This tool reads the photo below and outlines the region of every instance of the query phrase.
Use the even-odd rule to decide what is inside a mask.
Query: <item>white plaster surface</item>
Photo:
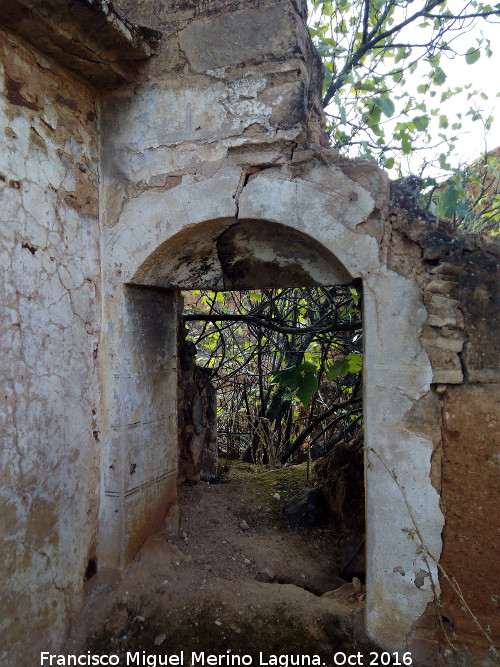
[[[424,568],[412,515],[430,551],[439,558],[443,520],[430,478],[432,443],[423,433],[411,431],[404,418],[430,388],[431,366],[418,338],[427,314],[414,284],[384,267],[378,241],[363,223],[376,212],[375,197],[332,164],[277,168],[304,127],[281,129],[270,120],[282,102],[265,73],[246,74],[231,80],[175,76],[102,95],[101,229],[97,220],[97,133],[93,93],[47,62],[41,69],[22,45],[5,39],[2,78],[26,82],[14,107],[6,99],[7,88],[2,82],[0,119],[6,131],[0,135],[1,210],[0,257],[5,287],[2,327],[2,383],[6,399],[2,413],[5,442],[1,462],[6,482],[1,491],[6,585],[2,591],[0,630],[13,651],[24,643],[20,614],[30,617],[34,647],[43,639],[49,647],[60,644],[72,606],[78,604],[87,560],[95,555],[99,503],[99,565],[124,566],[175,499],[176,441],[176,294],[162,289],[171,287],[166,263],[169,247],[201,248],[199,235],[223,232],[238,219],[272,221],[286,228],[306,234],[333,254],[352,278],[362,278],[365,290],[365,414],[369,465],[367,471],[368,633],[391,649],[403,649],[409,631],[432,597],[428,577],[418,589],[414,575]],[[219,280],[214,252],[207,264],[207,280]],[[248,158],[235,157],[234,148],[249,150]],[[102,304],[100,292],[100,259],[102,263]],[[264,163],[257,149],[266,147]],[[244,174],[243,164],[255,167]]]
[[[276,221],[308,234],[321,243],[344,265],[351,276],[358,277],[374,269],[378,263],[378,245],[375,239],[367,235],[357,233],[351,229],[364,220],[373,209],[374,205],[370,195],[339,172],[333,172],[337,185],[337,193],[326,194],[323,188],[301,179],[287,180],[263,172],[249,182],[241,194],[239,208],[240,218],[260,218]],[[352,192],[357,192],[362,203],[359,211],[350,202]]]
[[[2,290],[2,317],[0,321],[2,406],[0,413],[3,445],[0,454],[2,481],[0,489],[0,533],[2,541],[2,580],[0,586],[0,663],[11,665],[36,664],[41,644],[48,650],[60,645],[73,611],[79,602],[85,571],[97,533],[99,468],[98,447],[99,388],[97,383],[96,358],[100,324],[99,230],[97,216],[97,128],[90,114],[95,113],[94,94],[80,84],[74,96],[75,81],[54,65],[38,68],[32,52],[0,29],[0,167],[0,263]],[[11,103],[7,98],[8,80],[22,81],[20,104]],[[56,94],[73,102],[73,109],[56,102]],[[37,81],[32,80],[32,69],[38,69]]]

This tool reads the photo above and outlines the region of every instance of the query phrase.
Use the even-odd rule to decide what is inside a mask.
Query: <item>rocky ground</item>
[[[74,627],[66,648],[67,653],[91,652],[121,655],[125,665],[127,652],[141,652],[140,656],[178,655],[184,650],[184,664],[190,664],[192,651],[225,656],[239,654],[252,656],[253,664],[259,664],[259,655],[317,655],[324,665],[341,664],[333,656],[339,652],[348,656],[361,650],[368,656],[372,649],[363,634],[364,593],[357,580],[346,584],[339,574],[343,564],[359,541],[359,535],[336,535],[331,527],[292,530],[287,527],[283,515],[284,502],[308,484],[304,465],[270,471],[251,465],[236,463],[221,483],[184,486],[179,489],[181,524],[179,535],[167,538],[160,534],[149,538],[121,581],[110,572],[100,571],[88,581],[87,602]]]

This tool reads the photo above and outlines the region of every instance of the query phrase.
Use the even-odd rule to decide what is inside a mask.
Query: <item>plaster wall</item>
[[[439,560],[445,535],[444,561],[452,575],[458,566],[466,578],[473,567],[458,554],[465,541],[477,541],[473,592],[481,597],[476,610],[488,620],[494,613],[488,594],[486,531],[455,518],[473,501],[479,526],[494,509],[495,495],[457,494],[453,474],[463,463],[480,479],[485,458],[493,480],[494,385],[498,377],[488,319],[493,312],[495,260],[488,249],[388,213],[388,178],[371,163],[345,160],[325,148],[319,97],[320,69],[304,24],[305,3],[294,0],[174,0],[142,3],[120,0],[128,16],[164,31],[158,54],[140,68],[107,65],[125,48],[121,38],[111,53],[84,61],[64,51],[73,40],[61,36],[60,60],[98,84],[121,82],[121,87],[100,92],[97,112],[94,92],[33,48],[2,32],[1,142],[0,165],[2,267],[5,287],[5,315],[2,321],[2,380],[5,386],[2,509],[5,578],[0,619],[2,660],[21,654],[34,663],[24,643],[22,621],[29,619],[32,648],[59,646],[72,612],[80,605],[86,563],[97,555],[99,566],[125,567],[150,532],[161,528],[166,513],[175,516],[177,460],[178,288],[225,289],[268,286],[362,282],[364,287],[367,538],[367,630],[378,642],[394,650],[407,648],[433,606],[433,585],[440,591],[436,568],[420,542]],[[457,627],[467,627],[459,607],[445,587],[443,594]],[[425,629],[424,640],[437,637],[433,626]],[[90,34],[74,20],[75,35]],[[49,1],[65,13],[69,2]],[[108,35],[113,23],[99,15]],[[466,425],[460,416],[474,405]],[[482,271],[473,267],[480,249]],[[120,22],[122,36],[132,26]],[[102,159],[98,162],[97,129]]]
[[[97,374],[100,309],[97,118],[94,93],[40,53],[0,29],[0,248],[2,279],[1,358],[2,407],[1,424],[3,447],[1,451],[0,532],[2,543],[2,580],[0,607],[0,664],[35,664],[41,644],[49,649],[60,645],[73,611],[78,607],[88,560],[96,555],[98,499],[97,490],[100,478],[98,409],[100,400]]]
[[[260,287],[274,265],[274,286],[286,285],[295,260],[278,249],[272,239],[281,237],[283,247],[295,244],[296,258],[314,284],[346,283],[361,278],[365,289],[365,405],[367,424],[368,632],[383,645],[402,650],[413,625],[432,599],[431,578],[415,581],[424,565],[417,543],[410,539],[414,520],[435,554],[440,555],[443,518],[431,479],[432,437],[404,421],[416,403],[428,394],[432,377],[431,363],[418,338],[427,316],[418,284],[390,269],[383,251],[388,200],[388,180],[373,164],[342,161],[335,152],[309,147],[322,141],[318,62],[306,37],[302,4],[289,1],[236,3],[229,13],[224,2],[193,3],[184,1],[164,4],[121,5],[131,17],[166,31],[159,55],[145,67],[139,83],[102,97],[103,179],[103,232],[104,346],[106,359],[133,356],[139,336],[127,309],[127,285],[148,285],[153,288],[233,288]],[[123,405],[147,403],[146,387],[121,383],[112,364],[104,364],[104,412],[111,420],[102,426],[106,458],[122,456],[110,422],[123,419]],[[127,562],[127,541],[116,541],[116,531],[133,536],[141,527],[128,512],[103,496],[100,556],[111,567]],[[175,392],[176,349],[166,337],[172,374],[165,378],[165,392]],[[136,433],[145,452],[156,446],[153,440]],[[173,444],[178,440],[170,425],[164,437]],[[122,483],[115,492],[125,498],[128,489]],[[438,585],[435,564],[430,565],[433,582]],[[235,264],[254,270],[234,272]],[[321,260],[314,268],[312,249]],[[232,253],[222,252],[230,244]]]
[[[344,174],[341,163],[325,166],[313,159],[299,165],[266,170],[256,175],[239,192],[240,174],[229,163],[221,175],[196,182],[192,179],[167,191],[145,193],[125,203],[119,220],[109,232],[104,272],[110,283],[118,265],[122,281],[131,282],[147,279],[150,254],[154,254],[157,262],[172,262],[172,253],[180,253],[177,238],[183,238],[183,262],[189,266],[191,249],[202,237],[207,257],[218,257],[214,249],[223,230],[241,225],[251,231],[252,220],[266,220],[268,225],[280,224],[284,240],[299,232],[322,245],[332,255],[332,268],[338,262],[351,279],[362,278],[365,286],[365,331],[366,335],[365,400],[368,439],[367,506],[369,581],[367,622],[370,633],[386,646],[404,648],[407,634],[433,597],[429,577],[416,587],[415,580],[420,570],[425,568],[416,542],[408,538],[415,520],[433,553],[440,554],[443,519],[439,506],[439,497],[431,482],[430,475],[433,439],[407,425],[405,418],[416,402],[429,392],[432,372],[429,360],[418,338],[428,313],[421,303],[420,290],[412,281],[390,270],[380,259],[378,241],[366,231],[365,223],[375,211],[375,197]],[[231,285],[220,264],[218,272],[214,261],[211,281],[204,286],[230,289]],[[186,288],[198,286],[195,273],[185,277],[186,283],[177,286]],[[158,224],[141,225],[137,233],[138,220],[145,221],[145,212]],[[261,271],[252,277],[256,285],[263,275]],[[431,564],[434,581],[437,585],[437,569]],[[398,470],[397,484],[390,474]],[[206,277],[200,264],[198,272]],[[365,171],[375,168],[364,164]],[[141,200],[148,201],[143,210]]]

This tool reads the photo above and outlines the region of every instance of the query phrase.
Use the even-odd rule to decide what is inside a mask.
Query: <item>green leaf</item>
[[[379,108],[386,117],[391,117],[395,111],[395,107],[394,103],[390,98],[386,97],[376,97],[373,101]]]
[[[467,64],[473,64],[479,60],[481,53],[479,49],[472,47],[468,49],[466,53],[465,58]]]
[[[456,207],[459,199],[459,191],[454,187],[450,187],[446,189],[440,197],[439,204],[441,214],[445,217],[452,217],[456,211]]]
[[[421,131],[425,131],[427,129],[430,120],[428,116],[420,115],[422,116],[417,116],[412,119],[412,121],[414,124],[417,130]]]
[[[361,371],[363,363],[363,357],[361,353],[352,353],[347,355],[346,359],[348,363],[349,368],[349,372],[354,373]]]
[[[327,379],[331,380],[335,380],[337,377],[346,375],[349,371],[349,362],[345,359],[336,359],[328,371],[327,375]]]
[[[403,154],[406,155],[412,152],[412,145],[410,136],[406,134],[404,134],[401,138],[401,142]]]
[[[451,169],[451,165],[447,162],[447,157],[444,153],[440,154],[438,159],[440,168],[444,170],[449,170]]]
[[[441,85],[445,82],[446,78],[447,78],[445,73],[441,67],[436,67],[433,73],[432,78],[433,82],[437,85]]]
[[[297,390],[297,396],[303,405],[307,407],[313,395],[318,389],[318,382],[315,374],[311,372],[306,372],[304,375],[301,383]]]
[[[353,301],[355,303],[356,307],[359,303],[360,296],[358,290],[355,288],[351,287],[350,290]]]
[[[301,371],[308,372],[316,373],[317,369],[318,371],[318,366],[314,363],[310,361],[304,361],[299,367]]]
[[[271,384],[278,384],[284,387],[293,391],[298,388],[302,380],[302,375],[297,367],[293,366],[276,372],[272,375],[271,380]]]
[[[395,58],[395,62],[396,64],[405,58],[407,54],[406,53],[406,49],[403,47],[401,47],[397,49],[397,50]]]

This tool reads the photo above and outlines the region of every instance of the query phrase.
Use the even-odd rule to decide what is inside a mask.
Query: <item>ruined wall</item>
[[[14,665],[35,664],[39,647],[53,648],[60,645],[72,613],[78,605],[88,562],[96,553],[99,471],[99,390],[96,375],[100,321],[97,118],[94,93],[43,55],[0,29],[0,239],[2,298],[1,336],[2,430],[0,509],[0,533],[3,539],[0,614],[0,663]]]
[[[184,340],[186,335],[181,332],[179,341],[178,422],[179,456],[177,479],[178,484],[188,481],[192,483],[202,480],[209,481],[217,477],[218,466],[216,411],[217,407],[217,400],[215,390],[210,379],[210,370],[196,365],[196,348],[194,344]]]
[[[320,98],[322,65],[310,41],[305,24],[305,3],[292,0],[244,0],[239,2],[178,0],[165,2],[122,2],[118,5],[132,19],[161,30],[164,35],[159,56],[151,61],[143,71],[140,85],[135,84],[103,98],[103,126],[106,131],[103,172],[115,185],[106,194],[106,225],[115,225],[127,198],[136,197],[149,188],[150,197],[183,183],[203,180],[224,169],[228,157],[248,173],[273,165],[287,163],[298,143],[319,143],[324,139]]]
[[[373,638],[394,650],[406,648],[412,631],[435,660],[437,629],[423,627],[432,611],[433,588],[424,568],[437,580],[436,565],[425,561],[412,527],[405,497],[430,549],[444,564],[474,598],[477,614],[488,624],[495,601],[488,599],[489,544],[494,497],[485,491],[493,474],[494,395],[493,348],[490,337],[493,251],[488,247],[407,219],[400,211],[387,223],[388,178],[371,163],[346,160],[321,147],[320,63],[310,44],[304,22],[305,2],[293,0],[171,0],[167,2],[120,1],[128,16],[164,31],[158,55],[137,69],[135,36],[126,68],[116,61],[131,25],[99,16],[101,43],[114,21],[120,24],[118,44],[85,61],[66,51],[76,39],[90,39],[90,52],[100,47],[80,18],[66,36],[53,24],[62,60],[95,83],[122,84],[99,94],[101,165],[99,210],[102,227],[97,226],[97,128],[93,92],[36,51],[4,36],[2,104],[2,256],[6,286],[5,349],[6,443],[1,460],[7,483],[2,489],[7,591],[2,602],[2,648],[20,655],[22,619],[30,618],[31,646],[57,646],[80,594],[87,561],[98,553],[99,564],[124,568],[176,501],[177,454],[178,288],[260,287],[263,273],[281,286],[301,275],[311,284],[347,283],[356,278],[364,284],[367,532],[367,628]],[[448,622],[464,628],[473,649],[477,635],[442,581]],[[96,13],[95,3],[44,0],[65,14],[67,7]],[[14,9],[26,0],[10,0],[0,6]],[[99,284],[99,238],[103,281]],[[98,548],[96,534],[98,502],[100,523]]]
[[[497,556],[492,546],[500,540],[500,520],[498,514],[498,473],[500,385],[500,341],[496,333],[499,329],[500,297],[498,286],[500,263],[500,244],[491,238],[462,233],[445,224],[413,219],[404,212],[396,210],[391,215],[392,227],[389,263],[398,271],[413,278],[421,287],[423,300],[430,312],[420,335],[433,367],[433,388],[408,419],[411,424],[420,423],[420,429],[433,433],[435,448],[433,455],[432,480],[441,497],[441,507],[445,516],[441,565],[448,576],[455,578],[468,605],[482,627],[490,630],[495,646],[499,641],[498,602],[493,588],[498,576]],[[487,660],[487,642],[457,594],[440,574],[442,627],[437,623],[436,608],[432,604],[415,629],[415,644],[428,661],[438,653],[438,643],[443,654],[450,654],[445,632],[456,647],[461,661],[468,653]]]
[[[290,161],[298,143],[323,140],[322,115],[319,96],[322,66],[310,42],[304,20],[306,4],[288,0],[246,0],[239,3],[175,1],[119,4],[131,19],[163,31],[158,55],[143,66],[137,80],[101,95],[102,177],[101,219],[103,227],[103,351],[112,362],[102,369],[104,404],[103,416],[104,486],[102,493],[100,556],[108,566],[124,565],[133,555],[133,548],[126,548],[132,534],[145,539],[141,512],[133,509],[155,484],[159,466],[171,480],[177,471],[168,455],[163,453],[164,463],[153,467],[154,453],[147,454],[148,461],[134,461],[138,488],[122,470],[129,468],[120,433],[137,439],[136,449],[145,452],[154,447],[151,418],[141,422],[138,406],[145,406],[149,400],[147,382],[129,389],[124,382],[147,339],[128,319],[131,291],[125,284],[149,285],[152,289],[177,287],[160,244],[185,226],[188,221],[213,223],[221,234],[234,223],[239,193],[252,173]],[[211,281],[211,260],[219,265],[214,247],[208,261],[202,241],[182,232],[178,242],[180,272],[187,276],[196,264],[198,279]],[[163,393],[175,400],[170,378],[177,377],[177,347],[168,334],[162,363],[172,375],[164,374]],[[166,422],[161,448],[177,446],[177,425],[173,416]],[[197,262],[186,259],[185,247],[194,248],[200,246]],[[199,184],[201,190],[192,198],[188,189]],[[176,503],[175,489],[170,487],[170,503]],[[185,288],[201,286],[187,281]],[[141,429],[129,430],[140,421]],[[164,495],[162,509],[169,505]]]
[[[341,159],[335,151],[322,150],[323,135],[320,93],[321,64],[312,49],[305,25],[305,3],[292,0],[231,2],[182,0],[163,3],[121,3],[130,17],[165,31],[158,55],[143,67],[139,82],[102,95],[102,189],[104,330],[103,349],[110,362],[104,370],[103,444],[106,470],[124,458],[132,445],[152,460],[156,451],[177,442],[177,429],[170,422],[161,440],[144,426],[125,447],[119,447],[118,424],[126,432],[143,417],[138,409],[129,421],[126,406],[148,406],[147,384],[131,386],[122,379],[131,369],[124,360],[134,359],[140,346],[148,342],[128,319],[129,284],[148,286],[159,294],[162,289],[224,289],[270,286],[293,286],[299,274],[310,284],[346,284],[355,279],[363,279],[366,330],[365,389],[367,444],[371,451],[367,474],[367,549],[368,559],[367,629],[379,642],[394,649],[403,649],[414,621],[421,616],[433,595],[430,580],[417,587],[414,581],[424,564],[416,546],[405,537],[412,523],[386,466],[396,466],[429,543],[439,556],[443,520],[437,492],[430,481],[433,436],[405,423],[405,414],[429,391],[433,369],[418,337],[427,314],[418,285],[388,267],[383,245],[389,187],[387,177],[372,164]],[[124,565],[142,534],[141,508],[152,508],[146,489],[154,483],[154,468],[149,468],[140,491],[133,497],[125,474],[103,495],[100,551],[108,565]],[[163,393],[173,393],[173,372],[178,366],[177,350],[168,338],[170,378],[165,373]]]

